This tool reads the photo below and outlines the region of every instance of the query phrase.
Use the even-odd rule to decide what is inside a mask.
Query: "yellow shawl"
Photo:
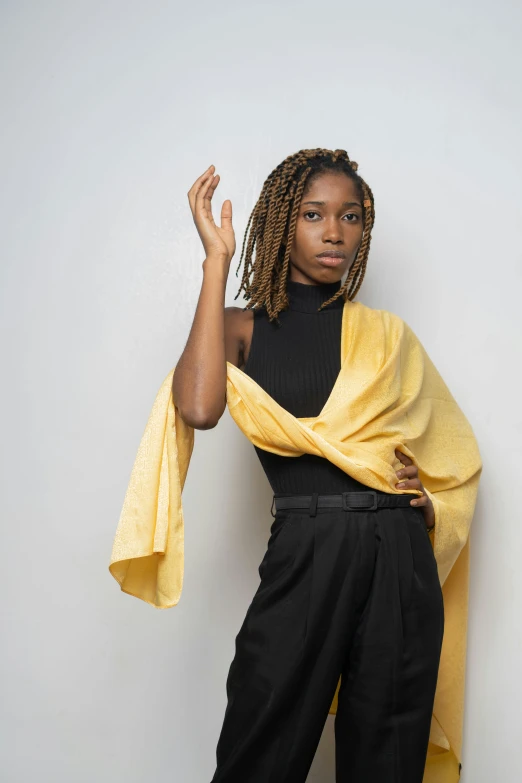
[[[371,308],[360,302],[344,302],[341,344],[341,370],[328,399],[318,417],[297,418],[283,408],[248,375],[227,361],[227,405],[233,419],[254,446],[293,458],[305,453],[323,456],[368,487],[398,494],[396,471],[401,465],[394,452],[395,448],[414,460],[421,481],[434,506],[436,523],[433,546],[444,597],[445,626],[424,783],[452,783],[459,779],[462,737],[467,623],[469,561],[469,534],[483,461],[472,429],[414,332],[397,314]],[[115,536],[109,570],[124,591],[160,609],[177,605],[182,590],[184,557],[184,523],[181,496],[194,444],[194,430],[180,417],[172,396],[173,367],[159,389],[136,456]],[[331,711],[337,710],[335,696]]]

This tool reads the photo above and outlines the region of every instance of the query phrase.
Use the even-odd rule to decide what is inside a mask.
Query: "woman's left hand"
[[[421,507],[424,513],[426,528],[431,529],[435,522],[435,514],[432,501],[426,494],[423,486],[418,476],[418,468],[409,457],[404,454],[397,449],[395,449],[396,456],[405,467],[395,472],[401,481],[395,485],[399,489],[417,489],[422,491],[422,496],[415,496],[410,504],[416,507]]]

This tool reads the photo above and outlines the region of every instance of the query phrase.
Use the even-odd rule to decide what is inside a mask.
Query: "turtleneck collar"
[[[341,280],[332,283],[310,284],[298,282],[288,279],[287,282],[287,290],[289,302],[289,309],[310,313],[315,313],[324,301],[326,301],[334,295],[341,287]],[[337,300],[321,310],[321,313],[334,308],[344,306],[344,299],[341,295]]]

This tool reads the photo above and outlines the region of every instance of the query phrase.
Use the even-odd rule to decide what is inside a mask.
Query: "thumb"
[[[221,228],[223,229],[232,231],[232,202],[228,199],[223,202],[221,213]]]

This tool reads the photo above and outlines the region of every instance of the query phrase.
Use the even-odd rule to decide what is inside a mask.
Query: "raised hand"
[[[232,224],[232,205],[229,199],[224,201],[221,211],[221,226],[216,225],[212,213],[212,206],[211,201],[220,179],[219,175],[214,175],[215,166],[211,165],[195,182],[187,194],[194,221],[205,250],[206,257],[216,258],[229,264],[235,252],[236,246],[235,236]]]

